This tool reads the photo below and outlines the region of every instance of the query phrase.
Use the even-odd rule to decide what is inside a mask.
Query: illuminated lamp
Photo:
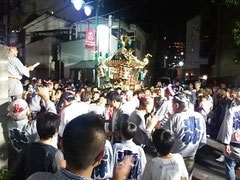
[[[76,10],[80,10],[82,6],[84,3],[84,1],[82,0],[71,0],[71,1],[73,4]]]
[[[93,7],[88,5],[87,5],[85,6],[84,7],[84,11],[87,17],[88,16],[91,14]]]

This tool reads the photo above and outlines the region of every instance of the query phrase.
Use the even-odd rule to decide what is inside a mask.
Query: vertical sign
[[[87,29],[86,33],[85,48],[85,49],[94,50],[95,50],[95,45],[96,41],[95,30]]]

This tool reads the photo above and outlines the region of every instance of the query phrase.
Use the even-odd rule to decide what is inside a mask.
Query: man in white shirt
[[[126,93],[126,101],[124,102],[122,102],[122,108],[123,112],[129,115],[134,111],[136,110],[137,104],[135,100],[133,98],[133,92],[130,90],[129,89]]]
[[[61,99],[63,100],[64,106],[64,107],[60,113],[61,123],[60,122],[59,132],[59,136],[62,137],[64,130],[67,124],[76,117],[89,112],[89,106],[88,106],[84,103],[78,103],[75,99],[75,95],[70,92],[66,92],[62,95]]]

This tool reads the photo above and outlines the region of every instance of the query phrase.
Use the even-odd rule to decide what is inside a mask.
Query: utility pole
[[[111,35],[112,21],[112,15],[109,15],[109,20],[108,24],[109,28],[109,36],[108,49],[108,56],[110,56],[111,50]]]
[[[96,7],[95,22],[95,46],[96,54],[95,56],[96,60],[95,75],[95,84],[98,88],[100,85],[100,79],[97,72],[97,68],[99,61],[98,63],[99,51],[99,44],[98,39],[99,39],[97,34],[97,30],[99,18],[99,0],[96,0]]]

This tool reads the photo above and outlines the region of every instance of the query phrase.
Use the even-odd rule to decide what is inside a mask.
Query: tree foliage
[[[234,5],[232,6],[236,6],[240,5],[240,0],[224,0],[226,5],[229,6]]]
[[[239,6],[240,4],[240,0],[211,0],[213,3],[217,3],[228,6]]]
[[[237,21],[234,28],[233,28],[232,32],[235,45],[238,45],[236,46],[240,47],[240,22],[238,21]]]

